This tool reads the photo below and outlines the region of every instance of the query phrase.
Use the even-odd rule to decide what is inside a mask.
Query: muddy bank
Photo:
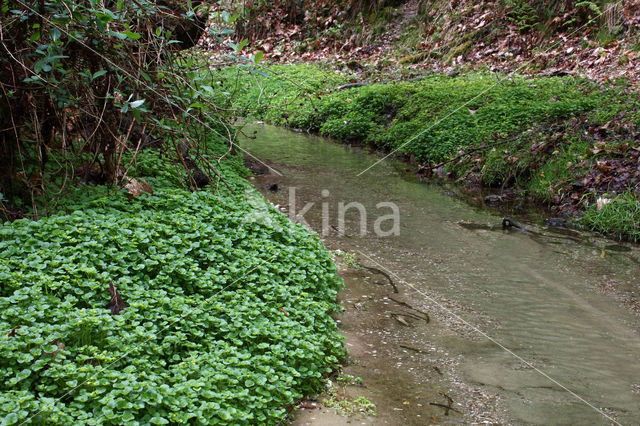
[[[343,386],[334,380],[331,384],[350,401],[363,396],[376,404],[377,416],[365,416],[358,414],[350,418],[337,413],[335,409],[327,408],[322,396],[319,402],[319,409],[300,409],[294,416],[293,424],[361,424],[410,425],[483,422],[496,423],[503,419],[496,396],[487,394],[480,389],[469,385],[463,386],[456,374],[458,359],[437,344],[436,340],[450,335],[443,320],[426,316],[424,312],[408,303],[411,299],[406,286],[399,282],[398,293],[394,292],[385,276],[365,268],[348,266],[337,256],[341,276],[345,279],[346,288],[340,295],[340,303],[344,308],[343,314],[337,317],[341,334],[345,336],[349,357],[348,362],[343,369],[343,375],[350,375],[362,379],[362,384]],[[328,242],[329,247],[335,246],[338,242]],[[365,265],[371,262],[360,260]]]

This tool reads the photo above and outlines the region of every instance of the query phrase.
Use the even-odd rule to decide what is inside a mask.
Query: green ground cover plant
[[[339,85],[347,82],[351,77],[312,65],[276,65],[268,68],[266,73],[249,75],[239,73],[240,82],[234,83],[234,70],[227,70],[226,75],[238,89],[238,100],[234,104],[241,112],[276,124],[316,131],[330,137],[370,143],[380,148],[395,149],[401,147],[400,152],[414,155],[421,162],[445,160],[458,150],[490,142],[497,138],[508,138],[527,130],[535,124],[554,124],[582,114],[591,114],[593,124],[603,124],[613,116],[629,106],[625,101],[633,99],[637,105],[637,98],[619,99],[624,96],[614,89],[606,90],[587,81],[574,78],[537,78],[509,77],[477,73],[458,77],[436,75],[413,82],[378,83],[344,90],[335,90]],[[630,119],[640,122],[640,115],[636,114]],[[254,78],[260,84],[251,84]],[[410,144],[403,146],[410,139]]]
[[[214,67],[194,48],[211,10],[202,2],[44,1],[40,3],[4,0],[0,10],[1,48],[8,53],[0,59],[0,165],[0,235],[0,424],[271,424],[281,422],[289,407],[306,394],[315,393],[343,355],[343,343],[331,314],[337,311],[336,296],[342,285],[330,256],[319,239],[269,205],[244,179],[249,174],[233,147],[234,117],[228,110],[230,94],[208,84]],[[238,56],[242,43],[234,44],[227,60],[247,66],[258,63],[262,55]],[[211,28],[207,35],[218,38],[229,34],[229,28]],[[232,17],[225,16],[222,24],[231,24]]]
[[[318,238],[264,202],[268,220],[247,220],[254,208],[245,194],[261,197],[244,181],[240,156],[231,156],[216,166],[230,188],[221,184],[217,190],[190,191],[176,184],[187,180],[183,168],[172,174],[170,160],[153,150],[143,150],[130,176],[147,179],[154,191],[132,199],[126,191],[107,186],[78,185],[59,207],[59,212],[36,221],[22,219],[0,226],[0,418],[3,424],[19,424],[29,419],[35,424],[164,424],[195,423],[218,424],[275,424],[285,416],[287,406],[320,388],[323,376],[333,369],[343,355],[343,343],[331,314],[337,311],[336,296],[342,285],[331,257]],[[107,308],[113,283],[126,307],[115,315]],[[222,140],[212,141],[220,152],[228,148]]]
[[[595,168],[599,159],[619,156],[638,146],[631,130],[640,128],[640,96],[621,85],[605,86],[575,77],[532,77],[477,73],[456,76],[431,75],[417,81],[376,83],[340,90],[339,86],[354,81],[357,77],[348,73],[332,71],[326,65],[272,65],[250,75],[233,69],[224,69],[220,84],[236,88],[237,100],[234,104],[242,114],[276,124],[315,132],[344,141],[368,144],[383,151],[392,151],[412,157],[419,163],[435,165],[441,163],[458,177],[473,174],[482,185],[490,187],[521,187],[538,202],[552,203],[570,190],[571,183]],[[603,144],[623,146],[622,150],[594,148]]]
[[[630,191],[612,197],[610,202],[605,204],[598,210],[597,203],[593,203],[586,211],[584,216],[580,220],[581,224],[592,230],[609,234],[615,237],[628,239],[634,242],[640,242],[640,201],[637,195]]]
[[[328,390],[323,399],[323,403],[329,408],[335,409],[338,414],[349,417],[357,415],[370,416],[376,416],[377,412],[376,405],[364,396],[353,397],[347,391],[347,387],[356,387],[363,386],[362,378],[353,376],[344,372],[340,372],[336,378],[336,384],[330,383]]]

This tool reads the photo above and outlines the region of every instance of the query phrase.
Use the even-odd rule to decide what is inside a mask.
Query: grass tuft
[[[616,237],[634,242],[640,242],[640,198],[630,190],[622,194],[615,196],[599,210],[596,204],[591,205],[586,211],[584,216],[580,219],[580,223],[589,229],[594,231],[606,233]]]

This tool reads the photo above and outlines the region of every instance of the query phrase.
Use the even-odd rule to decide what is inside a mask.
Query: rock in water
[[[484,199],[484,202],[489,205],[493,205],[502,203],[503,199],[501,196],[493,194],[489,194],[491,195],[487,195]]]
[[[504,230],[506,229],[510,229],[514,227],[522,231],[526,231],[525,227],[514,220],[510,218],[503,218],[502,225],[502,229]]]

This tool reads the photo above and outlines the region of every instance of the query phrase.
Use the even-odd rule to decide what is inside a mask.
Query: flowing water
[[[295,187],[296,211],[313,202],[303,217],[317,232],[322,233],[324,208],[326,239],[339,240],[366,264],[392,273],[399,286],[405,286],[411,304],[423,307],[452,332],[430,337],[451,356],[460,356],[457,371],[464,382],[499,396],[506,410],[506,422],[521,424],[640,424],[640,322],[634,309],[640,287],[639,248],[620,245],[591,235],[558,233],[532,222],[524,222],[534,232],[507,232],[499,227],[502,218],[496,210],[474,207],[448,194],[440,186],[423,184],[407,171],[407,164],[387,159],[358,178],[358,174],[379,158],[361,149],[348,147],[321,138],[264,125],[250,125],[249,132],[257,131],[255,139],[245,139],[241,145],[284,175],[271,175],[259,181],[262,188],[277,182],[280,191],[268,195],[272,202],[289,208],[290,188]],[[382,202],[395,203],[399,210],[399,235],[377,236],[373,229],[377,219],[391,213],[391,208],[377,205]],[[360,236],[360,215],[354,207],[345,214],[345,235],[339,235],[339,203],[359,202],[366,208],[366,234]],[[381,223],[382,230],[388,230],[393,223],[389,219]]]

